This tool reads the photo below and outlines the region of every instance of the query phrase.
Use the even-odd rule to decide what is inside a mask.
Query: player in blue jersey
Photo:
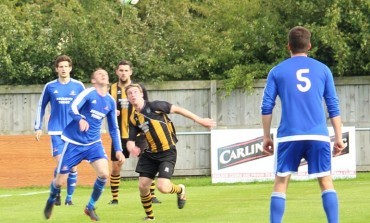
[[[308,52],[311,47],[310,39],[311,35],[310,31],[303,27],[297,26],[290,30],[288,36],[288,48],[291,54],[290,58],[283,61],[273,68],[269,73],[264,91],[261,107],[262,120],[264,136],[263,143],[264,151],[271,154],[276,151],[275,176],[274,186],[270,202],[270,222],[275,223],[281,222],[284,214],[285,208],[286,193],[291,174],[297,172],[302,158],[308,162],[308,173],[317,178],[321,189],[323,206],[329,223],[335,223],[339,221],[338,200],[331,176],[331,155],[330,140],[326,123],[326,117],[323,103],[324,99],[335,134],[333,156],[337,155],[344,147],[342,139],[340,109],[332,74],[329,68],[322,63],[308,56]],[[282,108],[281,120],[277,133],[277,142],[276,149],[270,136],[270,130],[273,110],[277,95],[280,99]]]
[[[42,134],[42,123],[46,107],[50,103],[50,115],[48,125],[48,134],[51,135],[51,146],[52,154],[58,166],[64,143],[61,136],[63,130],[72,119],[68,114],[68,111],[72,102],[79,93],[84,90],[84,85],[80,82],[70,77],[70,73],[72,70],[72,62],[71,58],[65,55],[61,55],[56,58],[55,63],[55,69],[58,74],[58,79],[49,82],[45,85],[40,98],[37,109],[37,115],[34,128],[36,140],[39,141]],[[76,185],[77,177],[77,168],[75,167],[71,169],[71,170],[67,180],[67,193],[65,201],[65,205],[73,205],[72,196]],[[61,204],[60,194],[57,195],[56,206]],[[56,173],[56,170],[54,170],[54,177]]]
[[[49,219],[51,216],[56,197],[59,192],[61,187],[65,181],[71,168],[77,165],[83,160],[87,160],[96,172],[97,176],[90,199],[84,211],[94,222],[100,220],[95,211],[95,204],[101,195],[109,175],[108,159],[102,144],[101,137],[101,129],[104,117],[107,117],[108,128],[116,153],[117,161],[124,162],[125,158],[122,152],[122,148],[120,138],[120,132],[118,126],[116,114],[116,104],[114,98],[108,93],[109,87],[109,77],[107,72],[100,68],[93,72],[91,79],[93,86],[81,92],[73,102],[69,113],[73,120],[67,125],[62,134],[62,138],[65,142],[65,144],[57,170],[57,176],[51,183],[50,190],[50,194],[45,206],[44,213],[45,218]]]

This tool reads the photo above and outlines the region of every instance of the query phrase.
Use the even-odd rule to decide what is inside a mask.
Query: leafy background
[[[251,88],[253,80],[266,77],[269,70],[277,63],[290,56],[286,48],[287,40],[287,33],[293,26],[300,25],[307,27],[312,31],[312,45],[311,56],[325,63],[332,69],[334,76],[368,76],[370,68],[369,36],[370,4],[368,0],[314,0],[310,1],[302,0],[175,0],[142,0],[136,5],[122,5],[119,0],[1,0],[0,6],[0,81],[2,85],[41,84],[56,78],[53,61],[57,55],[66,54],[73,58],[73,77],[88,83],[91,72],[98,67],[106,68],[113,78],[116,64],[123,58],[132,61],[135,67],[135,80],[153,83],[171,80],[224,80],[226,89],[232,90],[237,87]]]

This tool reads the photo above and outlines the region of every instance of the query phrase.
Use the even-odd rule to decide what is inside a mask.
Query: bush
[[[304,25],[313,32],[311,56],[329,65],[335,76],[354,76],[369,75],[369,19],[370,9],[369,2],[365,0],[334,0],[326,1],[284,0],[270,1],[260,0],[238,1],[216,0],[188,0],[178,1],[142,0],[135,6],[123,5],[118,1],[82,0],[59,1],[55,0],[14,0],[0,4],[0,84],[39,84],[47,82],[56,77],[53,66],[53,59],[60,54],[68,54],[74,61],[73,76],[88,83],[90,74],[96,67],[103,67],[114,77],[113,73],[116,65],[121,59],[131,60],[135,67],[135,79],[147,82],[156,82],[172,80],[225,80],[226,89],[230,91],[240,86],[250,90],[254,79],[265,78],[272,66],[289,56],[286,47],[288,29],[298,25]]]

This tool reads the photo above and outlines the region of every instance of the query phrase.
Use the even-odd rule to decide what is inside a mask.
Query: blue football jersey
[[[83,83],[71,78],[69,82],[65,84],[60,83],[57,79],[49,82],[44,86],[41,96],[38,103],[37,112],[34,129],[38,130],[42,129],[42,125],[43,119],[47,105],[50,103],[50,114],[48,126],[48,135],[61,135],[63,130],[72,119],[68,112],[71,104],[77,95],[85,89]]]
[[[108,128],[114,147],[118,149],[115,151],[121,151],[122,149],[120,137],[120,132],[118,126],[116,108],[116,103],[113,97],[109,93],[105,96],[99,95],[94,87],[91,87],[80,93],[72,103],[69,113],[73,119],[64,130],[62,136],[62,140],[79,145],[90,145],[95,143],[101,141],[101,129],[104,118],[107,117]],[[84,118],[89,124],[89,129],[86,131],[80,131],[79,126],[79,121]]]
[[[310,140],[322,140],[327,141],[321,136],[328,136],[328,131],[326,123],[326,114],[324,104],[325,101],[327,112],[330,118],[335,117],[340,115],[339,102],[336,92],[332,74],[329,68],[324,64],[312,58],[304,56],[297,56],[288,59],[275,66],[269,73],[264,91],[261,107],[261,115],[267,115],[271,114],[275,104],[276,97],[279,96],[281,102],[282,110],[280,123],[277,134],[277,138],[286,137],[286,141],[292,141],[301,139]]]

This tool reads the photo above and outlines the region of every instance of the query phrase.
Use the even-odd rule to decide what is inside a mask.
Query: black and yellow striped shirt
[[[146,101],[144,106],[140,112],[135,111],[131,114],[129,123],[129,127],[130,131],[129,140],[134,140],[136,135],[140,132],[144,133],[149,146],[149,150],[154,153],[167,150],[173,148],[177,141],[176,134],[174,126],[172,122],[169,118],[167,114],[169,114],[171,109],[172,104],[164,101],[154,101],[152,102]]]
[[[134,109],[133,110],[132,106],[127,99],[126,92],[125,94],[125,89],[118,86],[118,83],[113,83],[115,84],[112,84],[109,90],[109,92],[115,100],[117,105],[117,109],[121,112],[120,113],[117,118],[119,127],[121,134],[121,138],[126,139],[129,137],[129,126],[128,122],[130,114],[132,114]],[[142,87],[144,95],[144,100],[148,100],[148,95],[146,90],[141,84],[140,86]]]

